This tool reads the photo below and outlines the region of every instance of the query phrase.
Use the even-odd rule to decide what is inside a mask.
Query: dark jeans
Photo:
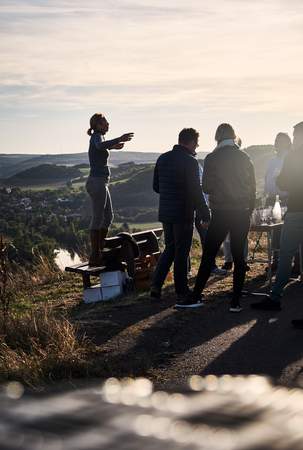
[[[174,274],[175,290],[178,295],[182,295],[188,292],[188,281],[187,276],[188,262],[188,258],[191,246],[193,233],[193,223],[187,223],[173,224],[163,223],[164,236],[165,242],[165,248],[159,259],[156,269],[153,276],[152,285],[155,288],[159,290],[161,289],[172,264],[174,262]]]
[[[218,251],[222,243],[225,239],[228,233],[230,233],[231,250],[234,263],[233,283],[234,295],[234,299],[240,298],[245,278],[246,268],[246,263],[244,257],[244,249],[250,225],[250,213],[247,211],[213,211],[211,221],[207,232],[202,259],[199,269],[194,290],[195,295],[200,295],[204,288],[208,280]]]

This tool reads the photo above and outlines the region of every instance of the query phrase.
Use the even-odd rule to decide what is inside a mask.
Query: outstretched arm
[[[94,143],[97,149],[101,150],[122,149],[124,146],[124,142],[130,141],[133,137],[133,133],[127,133],[117,138],[106,141],[102,141],[101,136],[100,134],[95,134],[94,137]]]

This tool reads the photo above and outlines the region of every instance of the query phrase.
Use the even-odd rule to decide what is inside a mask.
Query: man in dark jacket
[[[250,217],[255,204],[256,188],[254,169],[252,162],[246,153],[242,151],[236,143],[236,135],[230,124],[221,124],[216,131],[215,138],[218,144],[215,150],[206,157],[204,164],[204,172],[202,186],[203,192],[209,195],[209,203],[212,215],[206,238],[202,259],[197,277],[193,295],[193,303],[199,299],[210,275],[212,266],[216,255],[227,234],[230,233],[231,249],[234,262],[233,287],[233,296],[230,308],[231,312],[241,312],[240,299],[246,272],[246,263],[244,257],[244,249],[250,225]],[[186,307],[186,304],[177,304],[176,307]]]
[[[200,184],[198,163],[194,156],[198,143],[199,133],[191,128],[181,130],[179,134],[179,143],[172,150],[161,155],[158,159],[155,167],[153,187],[154,191],[160,194],[159,209],[159,219],[163,224],[165,244],[165,248],[160,258],[153,277],[151,291],[151,297],[160,299],[161,295],[161,290],[172,263],[174,263],[174,278],[176,294],[179,300],[187,298],[189,292],[187,276],[188,258],[191,246],[195,213],[201,222],[207,223],[210,218],[209,211]]]
[[[288,282],[290,276],[292,259],[298,248],[303,242],[303,178],[302,174],[303,162],[303,121],[294,126],[293,139],[293,150],[289,152],[284,161],[281,171],[276,180],[277,186],[283,191],[288,191],[287,207],[288,207],[281,236],[280,247],[280,256],[276,278],[270,297],[260,302],[252,304],[253,309],[270,310],[281,310],[280,300],[282,296],[284,288]],[[297,321],[293,321],[294,326],[300,326],[300,321],[303,328],[303,320]]]

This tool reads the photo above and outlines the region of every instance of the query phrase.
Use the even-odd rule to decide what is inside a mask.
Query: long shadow
[[[149,328],[145,329],[136,341],[135,345],[125,353],[116,355],[111,359],[111,366],[117,376],[131,375],[136,376],[146,375],[149,369],[168,368],[173,359],[211,340],[216,337],[242,325],[250,325],[252,321],[256,319],[256,324],[242,337],[237,338],[237,342],[228,347],[215,361],[209,363],[201,372],[202,374],[245,373],[262,373],[276,377],[280,376],[283,369],[289,364],[297,360],[302,354],[302,347],[293,333],[289,328],[289,316],[294,315],[295,305],[283,319],[283,310],[279,316],[278,321],[268,322],[274,315],[251,310],[248,304],[256,300],[252,298],[244,300],[245,308],[241,314],[228,314],[228,301],[224,293],[219,297],[215,295],[210,297],[205,308],[187,312],[172,311],[170,315],[159,320]],[[190,358],[188,364],[188,375],[195,372],[195,368],[190,366]],[[265,282],[262,274],[257,281],[257,285]],[[252,285],[255,290],[256,282],[252,280],[248,285]]]
[[[303,317],[303,305],[300,301],[302,296],[302,288],[297,285],[292,285],[287,289],[283,302],[284,309],[280,312],[258,312],[256,323],[250,328],[248,332],[241,337],[235,342],[223,353],[208,365],[205,369],[200,372],[204,375],[209,374],[214,374],[219,375],[227,373],[232,374],[257,374],[268,375],[276,379],[281,378],[280,381],[286,384],[292,384],[299,375],[301,375],[303,360],[285,374],[286,367],[291,364],[296,362],[303,357],[303,349],[302,345],[303,331],[291,329],[291,319],[298,317]]]
[[[86,335],[93,340],[96,345],[103,345],[127,328],[158,314],[174,305],[175,303],[174,286],[167,286],[162,291],[162,297],[161,301],[153,300],[150,299],[148,293],[141,293],[136,301],[125,302],[127,303],[117,301],[109,302],[103,305],[99,304],[86,305],[82,304],[74,308],[71,312],[71,316],[74,321],[80,325],[80,333],[84,331]],[[208,286],[221,280],[222,277],[214,276],[209,279]],[[191,285],[194,281],[194,278],[191,278]]]
[[[169,286],[163,289],[162,301],[151,300],[148,295],[141,294],[136,301],[130,301],[125,303],[117,301],[109,302],[102,304],[87,305],[82,304],[71,311],[71,316],[74,323],[78,324],[80,329],[80,333],[84,331],[86,335],[93,340],[96,345],[102,345],[104,344],[127,328],[162,312],[171,307],[174,303],[173,288]]]
[[[171,360],[231,329],[242,324],[246,324],[251,318],[251,312],[241,315],[231,315],[227,313],[228,305],[228,301],[223,298],[215,300],[210,299],[206,307],[195,311],[183,312],[172,310],[170,315],[159,320],[150,327],[145,329],[132,347],[127,352],[117,354],[110,359],[110,365],[116,376],[139,376],[146,375],[149,369],[153,369],[169,367]]]

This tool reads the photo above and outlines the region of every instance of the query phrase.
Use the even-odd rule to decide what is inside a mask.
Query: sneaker
[[[156,300],[160,300],[161,298],[161,290],[158,289],[154,287],[152,287],[150,291],[150,295],[151,299]]]
[[[183,297],[183,299],[179,298],[178,300],[177,298],[177,304],[176,302],[175,307],[176,309],[189,308],[198,308],[204,306],[203,300],[203,296],[197,297],[192,296],[188,295],[190,296]]]
[[[231,271],[233,267],[233,262],[225,262],[223,266],[222,265],[222,270],[229,271]]]
[[[227,270],[223,269],[223,268],[221,269],[217,267],[213,268],[215,269],[212,269],[211,273],[212,275],[223,276],[227,275]]]
[[[292,324],[294,328],[303,330],[303,319],[295,319],[291,321]]]
[[[295,278],[295,279],[299,277],[301,275],[300,270],[300,268],[295,266],[293,266],[292,269],[291,274],[291,278]]]
[[[269,311],[280,311],[281,309],[281,304],[279,300],[273,300],[269,297],[266,298],[262,300],[262,301],[251,304],[251,307],[252,309]]]
[[[239,302],[231,302],[230,309],[229,307],[229,312],[236,313],[238,313],[242,311],[243,309],[240,304]]]

